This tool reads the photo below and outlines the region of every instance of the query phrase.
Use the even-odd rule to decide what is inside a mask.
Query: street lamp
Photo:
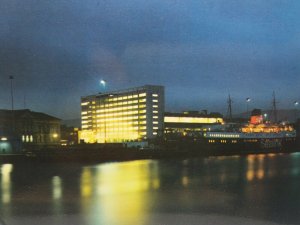
[[[107,121],[106,112],[106,103],[104,98],[104,122],[103,120],[104,124],[104,143],[106,143],[106,119]],[[102,80],[101,78],[100,83],[103,87],[104,90],[106,87],[106,83],[107,83],[103,78]]]
[[[294,102],[295,110],[295,116],[294,114],[295,118],[295,123],[297,120],[297,107],[299,104],[299,102],[297,101]]]
[[[101,78],[100,83],[105,89],[106,85],[106,81],[102,79]]]
[[[248,97],[247,99],[246,97],[246,103],[247,111],[246,111],[248,115],[249,107],[249,103],[251,100],[252,99]]]
[[[264,118],[264,121],[267,121],[268,114],[266,113],[263,114]]]

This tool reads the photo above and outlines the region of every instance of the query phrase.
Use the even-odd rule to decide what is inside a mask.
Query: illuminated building
[[[79,138],[87,143],[114,143],[141,140],[152,139],[163,133],[163,127],[164,105],[164,87],[162,86],[145,85],[145,86],[118,91],[116,91],[87,96],[81,98],[81,114],[82,130],[79,134]]]
[[[164,119],[165,135],[167,139],[179,138],[183,136],[189,135],[194,136],[199,136],[201,132],[211,128],[211,126],[218,126],[224,122],[221,114],[217,113],[213,113],[207,114],[206,111],[202,113],[195,111],[189,111],[181,113],[165,113]]]

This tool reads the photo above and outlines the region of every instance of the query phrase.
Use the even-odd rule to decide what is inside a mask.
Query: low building
[[[79,133],[79,138],[81,142],[90,143],[119,143],[133,141],[143,141],[153,139],[162,134],[163,132],[164,104],[164,86],[146,85],[145,86],[110,92],[87,96],[81,98],[81,111],[82,129]]]
[[[197,112],[199,111],[188,111],[180,113],[172,113],[166,112],[164,118],[164,134],[166,139],[175,139],[180,138],[186,136],[192,136],[196,137],[203,131],[205,131],[214,127],[214,130],[218,126],[223,123],[223,116],[219,113],[213,113],[207,114],[207,111]]]
[[[29,146],[36,146],[55,145],[60,143],[60,122],[61,120],[55,117],[48,115],[44,113],[31,111],[27,109],[22,110],[0,110],[0,153],[3,153],[17,151],[21,148],[25,148]]]

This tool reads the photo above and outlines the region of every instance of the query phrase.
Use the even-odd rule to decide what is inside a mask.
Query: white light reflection
[[[1,190],[2,202],[5,204],[10,203],[11,199],[11,173],[13,170],[13,165],[11,164],[5,164],[1,166]]]
[[[52,179],[52,196],[54,200],[58,200],[62,198],[62,182],[60,177],[58,176],[54,176]]]

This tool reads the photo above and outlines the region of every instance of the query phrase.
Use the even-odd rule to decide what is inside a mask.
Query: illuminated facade
[[[145,86],[118,91],[87,96],[81,98],[81,114],[82,130],[79,134],[79,139],[87,143],[114,143],[141,140],[150,139],[154,138],[161,134],[163,130],[164,102],[164,87],[162,86],[145,85]]]
[[[209,114],[205,113],[201,113],[197,111],[190,111],[192,112],[174,113],[165,113],[164,119],[165,135],[166,138],[169,139],[179,138],[186,135],[195,136],[200,135],[202,131],[206,131],[209,127],[214,126],[218,126],[224,122],[221,114],[217,113],[211,113]]]

